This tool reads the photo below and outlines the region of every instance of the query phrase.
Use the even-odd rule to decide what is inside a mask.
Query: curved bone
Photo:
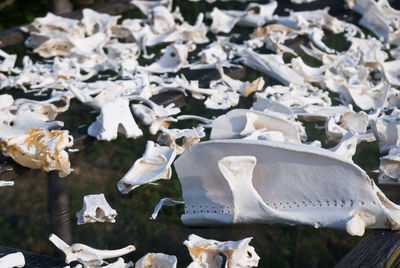
[[[20,252],[16,252],[18,253],[12,253],[4,256],[0,258],[0,267],[4,268],[23,267],[25,266],[25,260],[24,255]]]
[[[157,6],[152,9],[152,18],[153,24],[152,26],[154,33],[158,34],[162,34],[172,30],[175,28],[175,23],[174,18],[172,14],[167,8],[167,7],[160,5],[161,6]]]
[[[212,32],[216,33],[221,32],[225,33],[229,33],[235,25],[239,20],[239,18],[238,17],[229,15],[226,11],[221,10],[216,7],[214,7],[212,12],[210,13],[212,20],[212,24],[210,28]]]
[[[355,132],[351,131],[348,131],[342,138],[338,144],[334,147],[329,149],[331,151],[341,156],[345,159],[351,160],[356,151],[356,148],[358,143],[358,139],[359,135]]]
[[[291,83],[295,83],[300,85],[304,84],[304,78],[295,71],[286,65],[285,64],[282,58],[282,55],[266,54],[259,54],[255,52],[250,51],[246,51],[242,57],[244,64],[252,68],[260,71],[270,76],[285,85],[289,85]]]
[[[135,268],[151,268],[155,267],[160,268],[176,268],[177,266],[177,258],[174,256],[161,253],[147,253],[147,254],[138,260],[135,265]]]
[[[95,249],[86,245],[78,243],[74,244],[70,246],[63,241],[57,236],[54,234],[49,235],[49,240],[59,249],[66,255],[65,262],[69,263],[73,261],[77,261],[83,264],[84,266],[89,265],[100,265],[104,263],[103,260],[105,259],[116,258],[127,254],[135,250],[135,246],[131,245],[125,247],[121,249],[113,250],[103,250]]]
[[[380,152],[388,152],[392,148],[396,146],[400,143],[400,121],[395,118],[379,118],[376,120],[371,122],[371,127],[377,140],[378,139]]]
[[[379,169],[380,173],[378,178],[380,184],[393,184],[397,185],[400,184],[400,151],[398,147],[395,147],[390,150],[388,155],[382,157],[381,156]]]
[[[147,141],[146,150],[144,154],[140,159],[136,160],[134,164],[124,177],[119,181],[117,185],[120,192],[124,194],[128,193],[132,190],[144,184],[150,183],[156,181],[160,179],[170,179],[172,172],[170,167],[176,156],[176,149],[168,147],[158,145],[151,141]]]
[[[45,103],[39,104],[38,105],[32,104],[28,101],[14,101],[10,95],[4,94],[6,95],[0,95],[2,104],[0,106],[0,140],[4,141],[10,138],[15,138],[26,134],[31,128],[44,129],[56,129],[61,128],[64,124],[60,121],[50,121],[46,120],[52,115],[44,115],[45,111],[52,111],[47,109]]]
[[[157,217],[159,212],[163,206],[175,206],[184,204],[184,202],[182,201],[177,201],[170,198],[162,198],[159,202],[154,209],[154,210],[151,216],[150,217],[151,220],[155,220]]]
[[[117,214],[116,210],[112,209],[106,200],[104,194],[98,194],[96,195],[88,195],[84,196],[83,204],[83,208],[76,215],[78,219],[77,224],[80,225],[87,223],[102,222],[108,222],[115,223],[115,218]]]
[[[176,72],[182,68],[188,65],[187,59],[188,53],[188,47],[185,45],[176,44],[172,44],[167,47],[164,52],[161,58],[157,61],[148,66],[144,67],[138,67],[138,69],[149,72],[155,73],[159,73]]]
[[[160,128],[161,132],[157,139],[157,142],[168,146],[176,149],[176,154],[180,154],[187,148],[196,143],[200,142],[201,138],[205,137],[204,127],[200,126],[190,129],[172,129]],[[184,139],[183,140],[180,146],[175,142],[180,139]]]
[[[287,141],[294,142],[300,142],[299,134],[296,127],[288,120],[269,114],[262,112],[252,110],[240,109],[234,109],[214,120],[212,124],[212,130],[210,135],[210,139],[219,139],[240,138],[251,134],[253,131],[263,129],[270,131],[281,132]]]
[[[120,257],[120,258],[117,259],[117,261],[104,266],[100,266],[103,268],[129,268],[134,267],[134,263],[131,261],[127,263],[125,263],[124,259]]]
[[[253,237],[249,237],[238,241],[230,241],[222,242],[203,238],[192,233],[185,242],[184,240],[184,244],[188,249],[193,261],[188,267],[192,268],[203,267],[217,268],[222,266],[223,258],[218,254],[224,254],[226,258],[226,262],[225,267],[257,267],[260,258],[255,251],[254,247],[248,245]]]
[[[353,163],[325,149],[302,144],[269,141],[237,140],[206,141],[195,145],[176,161],[175,165],[182,187],[183,198],[185,202],[185,213],[181,218],[184,224],[197,226],[215,224],[238,223],[270,223],[307,224],[317,227],[346,228],[351,234],[362,235],[364,228],[384,228],[399,229],[400,217],[400,206],[390,202],[364,171]],[[194,167],[191,163],[197,163]]]

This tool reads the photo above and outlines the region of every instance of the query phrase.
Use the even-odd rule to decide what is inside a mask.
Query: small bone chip
[[[151,268],[155,267],[164,268],[176,268],[177,266],[177,258],[174,256],[161,253],[148,253],[136,262],[135,267],[136,268]]]

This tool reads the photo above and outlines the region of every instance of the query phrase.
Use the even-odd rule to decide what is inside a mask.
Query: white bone
[[[17,57],[16,55],[11,55],[7,53],[0,49],[0,56],[4,58],[4,59],[0,64],[0,72],[6,72],[10,73],[13,70]]]
[[[277,115],[289,120],[292,120],[295,116],[290,108],[276,101],[271,100],[265,97],[258,93],[256,93],[256,100],[253,104],[252,109],[268,113],[272,113],[273,115]]]
[[[296,127],[289,121],[283,118],[275,116],[274,115],[252,110],[240,109],[234,109],[214,120],[212,124],[212,130],[210,135],[210,139],[221,139],[238,138],[246,136],[257,130],[264,129],[268,131],[273,131],[282,133],[285,140],[292,142],[300,142],[299,134]]]
[[[292,69],[287,66],[282,59],[282,55],[266,54],[259,54],[255,52],[251,51],[246,51],[244,55],[242,55],[243,63],[248,66],[255,69],[260,71],[268,75],[277,80],[285,85],[289,85],[291,83],[295,83],[300,85],[304,84],[304,78]]]
[[[293,69],[301,75],[309,82],[321,82],[325,79],[324,78],[323,74],[326,68],[325,66],[322,66],[318,68],[314,68],[309,66],[304,63],[301,57],[296,57],[291,60],[291,64]]]
[[[164,53],[160,59],[152,64],[148,66],[144,67],[137,67],[141,70],[154,73],[159,73],[176,72],[182,68],[188,65],[187,59],[188,53],[188,47],[185,45],[176,44],[172,44],[165,49]]]
[[[400,86],[400,81],[399,77],[400,73],[399,67],[400,63],[400,60],[394,60],[396,61],[383,62],[382,64],[384,71],[385,76],[388,82],[393,85],[398,86]]]
[[[120,257],[117,259],[118,260],[114,262],[104,266],[100,266],[103,268],[129,268],[134,267],[134,263],[131,261],[127,263],[125,263],[124,259]]]
[[[369,119],[368,115],[364,112],[362,111],[358,112],[358,113],[351,110],[343,114],[340,120],[341,124],[341,126],[345,129],[360,133],[365,133],[369,124]]]
[[[228,241],[222,242],[210,239],[205,239],[192,233],[185,242],[184,240],[184,244],[188,249],[193,261],[188,267],[192,268],[203,267],[217,268],[222,267],[223,258],[218,254],[224,254],[226,258],[226,263],[225,267],[257,267],[260,258],[255,251],[254,247],[250,246],[249,244],[253,237],[246,238],[238,241]]]
[[[212,13],[211,11],[210,15],[212,19],[211,31],[215,33],[221,32],[225,33],[229,33],[235,25],[239,20],[239,18],[234,16],[229,15],[226,11],[221,10],[216,7],[214,7]]]
[[[99,33],[103,33],[110,36],[111,35],[112,27],[115,27],[119,18],[121,17],[120,15],[116,16],[111,16],[107,14],[103,13],[99,13],[91,9],[86,8],[82,10],[83,16],[81,22],[83,25],[85,29],[86,34],[90,36]]]
[[[159,34],[165,33],[174,29],[175,27],[175,23],[173,15],[169,11],[165,6],[160,5],[153,8],[152,12],[152,16],[153,24],[152,26],[154,33]]]
[[[359,135],[355,132],[351,131],[348,131],[342,138],[338,144],[334,147],[329,149],[331,151],[341,156],[345,159],[351,160],[356,151],[356,148],[358,143],[358,139]]]
[[[161,268],[176,268],[177,266],[177,258],[174,256],[161,253],[147,253],[147,254],[138,260],[135,265],[135,268],[150,268],[154,267]]]
[[[161,132],[157,139],[157,142],[168,146],[176,149],[176,154],[178,155],[182,153],[185,149],[199,142],[201,138],[205,137],[204,129],[201,125],[197,127],[192,129],[172,129],[160,128]],[[183,139],[182,145],[178,145],[175,141],[179,139]]]
[[[140,159],[136,160],[134,164],[131,168],[117,184],[118,188],[121,193],[126,194],[137,187],[144,184],[150,183],[156,181],[160,179],[170,179],[172,172],[170,167],[176,156],[176,149],[158,145],[151,141],[148,141],[146,147],[146,151]]]
[[[114,250],[103,250],[95,249],[86,245],[78,243],[74,244],[70,246],[67,244],[56,235],[52,233],[49,237],[49,240],[59,249],[66,255],[65,260],[67,264],[74,261],[78,261],[86,267],[87,266],[95,265],[99,266],[104,263],[104,259],[116,258],[127,254],[135,250],[135,246],[131,245],[125,247],[120,249]]]
[[[43,102],[37,102],[24,99],[14,101],[10,95],[0,95],[3,102],[1,106],[0,111],[0,140],[5,140],[27,134],[29,129],[33,128],[42,129],[56,129],[63,126],[63,122],[59,121],[53,121],[45,122],[54,118],[58,113],[64,109],[57,109],[54,105]],[[9,104],[13,101],[12,105]]]
[[[315,45],[319,48],[325,52],[330,53],[334,53],[335,51],[335,50],[328,47],[322,42],[322,37],[323,39],[324,34],[323,30],[319,28],[313,28],[310,34],[310,38]]]
[[[391,149],[399,144],[400,132],[400,121],[395,118],[385,118],[383,117],[371,122],[371,127],[373,131],[375,136],[379,143],[379,148],[381,153],[387,152]]]
[[[307,224],[317,227],[346,228],[351,234],[362,235],[364,228],[385,228],[398,229],[400,220],[400,206],[390,202],[364,171],[350,161],[328,150],[302,144],[255,140],[220,140],[199,143],[186,152],[174,163],[182,186],[183,199],[187,208],[181,218],[184,224],[199,226],[213,224],[242,223],[270,223]],[[362,213],[361,219],[352,219]],[[196,162],[195,166],[188,164]],[[295,177],[296,183],[292,183]]]
[[[79,225],[87,223],[102,222],[108,222],[115,223],[115,218],[117,214],[116,210],[112,209],[106,200],[104,194],[95,194],[93,195],[88,195],[84,196],[83,203],[83,207],[76,215],[78,219],[77,224]]]
[[[20,252],[16,252],[18,253],[12,253],[4,256],[0,258],[0,267],[4,268],[23,267],[25,266],[25,260],[24,255]]]
[[[0,180],[0,187],[10,186],[14,186],[14,181],[10,181]]]
[[[382,157],[381,156],[379,169],[380,173],[378,178],[380,184],[393,184],[398,185],[400,182],[400,152],[398,147],[395,147],[390,150],[388,155]]]
[[[101,113],[96,119],[96,121],[89,126],[88,131],[88,135],[95,137],[99,140],[107,140],[109,141],[117,138],[117,132],[123,133],[127,138],[136,138],[142,136],[143,134],[141,130],[136,123],[133,117],[129,108],[129,101],[123,98],[119,98],[114,101],[104,104],[101,108]]]
[[[150,217],[151,220],[155,220],[157,217],[159,212],[162,208],[164,206],[175,206],[184,204],[184,202],[182,201],[177,201],[170,198],[162,198],[157,205],[156,205],[152,214]]]

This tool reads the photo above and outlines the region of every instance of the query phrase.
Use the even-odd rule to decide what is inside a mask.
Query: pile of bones
[[[3,155],[26,167],[48,171],[56,170],[61,178],[72,173],[67,149],[73,146],[73,137],[63,127],[64,123],[56,120],[58,114],[66,112],[74,98],[96,110],[99,114],[94,122],[88,122],[87,134],[101,141],[115,140],[119,134],[134,139],[143,135],[142,128],[148,126],[151,134],[156,136],[156,142],[148,141],[143,155],[116,185],[123,195],[142,185],[171,177],[173,162],[182,186],[183,201],[162,198],[152,216],[154,220],[163,205],[185,205],[184,224],[197,226],[238,223],[271,223],[306,224],[318,227],[344,228],[351,235],[363,235],[365,228],[379,228],[400,229],[400,206],[392,203],[367,174],[351,160],[359,143],[376,143],[382,155],[379,170],[379,183],[400,185],[400,101],[400,12],[392,8],[386,0],[346,0],[346,7],[360,14],[361,18],[357,25],[332,17],[327,9],[299,12],[290,11],[284,17],[275,14],[278,3],[274,1],[261,4],[250,2],[244,10],[223,10],[216,7],[206,14],[200,13],[193,24],[188,23],[170,0],[150,1],[133,0],[133,4],[144,14],[145,18],[123,19],[84,8],[82,20],[64,18],[50,13],[23,28],[29,35],[24,44],[41,58],[35,62],[25,55],[21,67],[16,66],[17,57],[0,50],[0,89],[18,89],[43,98],[39,100],[24,98],[15,99],[9,94],[0,94],[0,145]],[[193,260],[189,267],[221,267],[224,263],[220,254],[226,254],[225,267],[256,267],[259,259],[248,238],[238,241],[219,242],[191,235],[185,243]],[[119,257],[134,250],[133,245],[117,250],[97,250],[83,244],[69,245],[52,233],[49,240],[66,255],[66,264],[76,260],[86,267],[133,267],[133,262],[126,263],[122,258],[108,264],[104,259]],[[161,106],[149,98],[164,92],[178,92],[204,102],[208,110],[229,110],[224,115],[212,118],[180,114],[180,108],[172,104]],[[78,224],[97,222],[115,222],[116,212],[101,194],[84,196],[83,209],[77,213]],[[177,267],[176,257],[158,253],[150,253],[136,262],[135,267]],[[324,129],[331,148],[323,148],[320,141],[307,139],[304,122],[310,122]],[[219,76],[205,85],[185,77],[183,70],[216,70]],[[224,72],[239,68],[247,68],[260,77],[252,81],[243,81],[231,78]],[[0,258],[1,267],[23,267],[23,256],[17,253]],[[342,36],[350,45],[340,52],[324,42],[329,35]],[[189,129],[169,128],[170,124],[190,119],[197,124]],[[247,98],[253,102],[249,109],[236,109],[239,101]],[[248,29],[252,33],[238,37],[233,31],[237,26]],[[287,44],[299,38],[308,41],[296,49]],[[148,52],[158,45],[164,46],[159,55]],[[12,186],[14,181],[0,181],[0,186]],[[275,85],[266,86],[264,78],[275,80]]]

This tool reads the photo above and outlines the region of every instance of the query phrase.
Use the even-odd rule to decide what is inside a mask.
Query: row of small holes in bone
[[[339,207],[337,206],[343,207],[347,204],[350,206],[354,206],[354,200],[339,200],[341,201],[333,200],[334,201],[324,200],[325,201],[316,200],[315,202],[311,201],[301,201],[281,202],[270,204],[266,202],[267,207],[272,205],[275,209],[282,208],[284,209],[287,208],[314,207],[324,207],[322,206],[331,207],[329,206],[335,207]],[[208,213],[217,213],[221,214],[226,213],[230,214],[231,212],[229,207],[220,206],[219,208],[215,206],[204,206],[200,205],[196,206],[193,205],[189,206],[185,206],[185,214]],[[359,204],[362,205],[366,205],[365,201],[360,201]],[[378,204],[374,201],[370,203],[373,205],[377,205]]]
[[[200,205],[194,206],[196,205],[191,205],[189,206],[185,206],[185,214],[207,213],[222,214],[226,213],[229,214],[231,213],[229,206],[214,206]]]
[[[354,200],[331,200],[333,201],[326,200],[322,201],[318,200],[314,201],[314,202],[310,200],[306,201],[295,201],[283,202],[271,203],[273,204],[266,203],[267,206],[271,206],[275,208],[275,209],[282,208],[284,209],[287,208],[314,207],[324,207],[322,206],[331,207],[329,206],[336,207],[344,207],[347,205],[346,204],[350,206],[354,206]],[[362,205],[366,205],[365,201],[360,201],[359,204]],[[374,201],[370,203],[373,205],[377,205],[378,204]]]

